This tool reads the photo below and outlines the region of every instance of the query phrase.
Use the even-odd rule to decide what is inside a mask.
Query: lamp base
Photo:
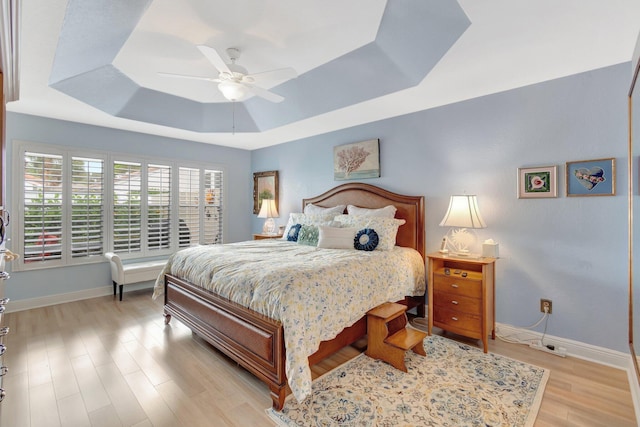
[[[262,233],[265,234],[275,235],[276,233],[276,229],[275,220],[272,218],[267,218],[263,226]]]

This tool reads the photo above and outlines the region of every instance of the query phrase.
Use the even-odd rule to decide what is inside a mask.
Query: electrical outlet
[[[544,313],[545,312],[545,308],[547,309],[546,311],[548,314],[552,314],[552,301],[548,299],[541,299],[540,302],[540,311]]]

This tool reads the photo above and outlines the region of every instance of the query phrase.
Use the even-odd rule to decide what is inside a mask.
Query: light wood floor
[[[5,342],[8,348],[4,362],[10,369],[3,382],[8,395],[0,406],[0,425],[4,427],[89,426],[273,426],[264,411],[271,403],[266,386],[197,337],[175,319],[165,328],[160,301],[152,301],[148,290],[126,293],[122,302],[104,297],[8,314],[5,319],[11,330]],[[490,351],[550,369],[551,374],[535,426],[636,426],[626,372],[571,358],[563,358],[496,340],[490,343]],[[349,347],[313,368],[315,377],[358,354],[358,350]]]

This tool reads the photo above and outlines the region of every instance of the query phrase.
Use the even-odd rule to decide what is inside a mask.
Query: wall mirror
[[[629,222],[629,331],[630,351],[638,379],[640,383],[640,364],[638,358],[640,354],[640,196],[638,182],[638,176],[640,153],[640,83],[638,76],[640,61],[635,64],[633,76],[629,92],[629,150],[628,154]]]

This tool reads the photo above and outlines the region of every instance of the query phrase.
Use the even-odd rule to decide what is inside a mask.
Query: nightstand
[[[272,239],[277,239],[282,238],[283,234],[265,234],[260,233],[256,234],[253,234],[253,240]]]
[[[484,352],[488,352],[488,336],[495,340],[495,258],[482,257],[478,258],[462,258],[439,253],[428,254],[428,269],[429,273],[428,288],[428,332],[430,336],[433,326],[461,335],[482,340]]]

